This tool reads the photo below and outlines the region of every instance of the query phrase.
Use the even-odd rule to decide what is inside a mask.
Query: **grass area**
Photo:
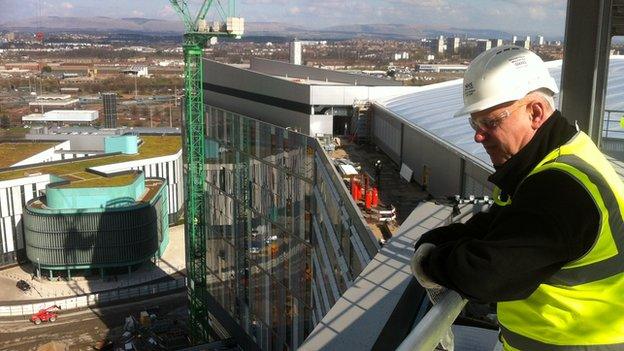
[[[0,143],[0,168],[5,168],[45,150],[49,149],[58,144],[57,142],[25,143],[14,143],[9,142],[5,143]]]
[[[96,174],[88,172],[78,172],[71,175],[75,177],[80,179],[78,180],[85,180],[97,178],[101,177]]]
[[[53,174],[60,176],[77,174],[78,178],[85,174],[83,170],[92,167],[143,159],[174,154],[180,150],[182,141],[180,136],[141,136],[140,138],[144,141],[139,149],[139,153],[135,155],[122,155],[106,156],[94,159],[79,161],[81,160],[68,160],[68,162],[51,165],[34,166],[17,170],[9,170],[4,172],[0,172],[0,181],[3,180],[20,178],[34,173]]]
[[[0,129],[0,138],[3,139],[24,139],[24,136],[28,133],[29,129],[20,127],[10,127],[12,128],[4,129]]]
[[[136,179],[137,175],[136,173],[131,173],[122,175],[110,177],[98,177],[89,179],[74,181],[68,184],[60,186],[59,188],[80,188],[103,187],[114,187],[126,185],[130,184]]]

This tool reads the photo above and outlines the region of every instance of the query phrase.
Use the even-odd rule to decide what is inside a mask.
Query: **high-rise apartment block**
[[[116,109],[117,101],[117,94],[114,92],[110,92],[106,93],[102,93],[103,108],[104,114],[104,128],[115,128],[117,125],[117,113]]]
[[[446,38],[446,51],[448,55],[451,55],[458,54],[459,50],[460,40],[460,38],[456,37]]]
[[[490,39],[491,48],[492,47],[497,47],[503,45],[503,40],[499,38],[497,39]]]
[[[477,52],[480,53],[481,53],[488,50],[492,47],[491,45],[491,41],[489,40],[477,40]]]
[[[440,54],[444,53],[444,38],[443,36],[439,36],[438,38],[431,40],[430,45],[431,43],[431,50],[435,53]]]
[[[537,45],[541,46],[545,44],[544,36],[540,35],[538,35],[537,38]]]
[[[290,43],[290,61],[288,61],[292,64],[301,65],[302,63],[302,42],[295,40],[291,42]]]

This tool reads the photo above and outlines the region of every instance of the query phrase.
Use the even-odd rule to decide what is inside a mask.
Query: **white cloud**
[[[157,13],[158,17],[163,18],[171,18],[177,15],[174,9],[169,5],[163,5]]]
[[[291,1],[287,0],[242,0],[241,3],[242,6],[247,5],[253,5],[264,4],[268,5],[279,4],[284,4],[291,3]]]
[[[301,9],[300,8],[295,6],[296,7],[292,7],[288,9],[288,12],[293,15],[297,15],[297,14],[301,13]]]

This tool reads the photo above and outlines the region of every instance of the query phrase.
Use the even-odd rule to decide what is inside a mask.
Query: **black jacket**
[[[563,171],[549,170],[537,173],[522,181],[535,166],[552,150],[564,144],[576,133],[576,129],[571,125],[556,111],[538,130],[530,142],[496,171],[489,180],[500,188],[504,194],[510,194],[513,200],[510,205],[502,207],[493,205],[487,213],[483,212],[474,216],[465,224],[455,224],[435,229],[423,235],[416,245],[426,242],[433,243],[436,247],[423,263],[424,272],[435,281],[458,292],[468,298],[483,302],[493,302],[524,299],[565,264],[580,257],[590,250],[597,236],[599,221],[599,213],[590,194],[574,179]]]

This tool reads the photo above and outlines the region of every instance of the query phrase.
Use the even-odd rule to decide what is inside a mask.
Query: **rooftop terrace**
[[[0,168],[6,168],[18,162],[35,155],[54,146],[59,143],[53,142],[7,142],[5,143],[0,143]]]
[[[151,158],[170,155],[177,153],[181,148],[181,138],[178,136],[141,136],[142,143],[139,148],[139,153],[134,155],[115,154],[115,155],[96,157],[83,160],[70,159],[65,162],[59,162],[52,164],[41,164],[25,167],[21,167],[16,170],[7,170],[0,172],[0,181],[20,178],[26,176],[34,174],[52,174],[72,180],[76,181],[89,179],[90,182],[96,182],[96,179],[104,179],[91,173],[85,172],[85,169],[98,166]]]
[[[136,173],[129,173],[107,177],[103,177],[89,172],[79,172],[81,175],[73,174],[71,178],[65,177],[71,182],[57,187],[62,188],[80,188],[103,187],[116,187],[130,184],[136,179]],[[76,177],[85,177],[81,179]]]

